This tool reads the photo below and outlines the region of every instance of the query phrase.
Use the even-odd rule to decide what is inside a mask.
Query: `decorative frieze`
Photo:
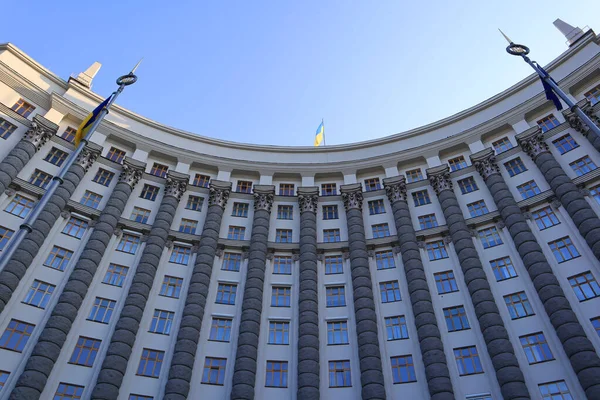
[[[363,197],[362,192],[362,188],[361,184],[352,184],[348,185],[341,185],[341,192],[342,198],[346,212],[350,211],[352,209],[357,209],[362,211]]]
[[[539,126],[528,130],[520,134],[516,135],[517,142],[520,146],[534,161],[540,155],[544,153],[549,153],[549,148],[547,144],[544,139],[544,134]]]
[[[486,180],[493,174],[499,174],[500,172],[499,168],[496,161],[495,151],[491,148],[487,148],[479,152],[475,153],[470,156],[472,163],[480,175]]]
[[[447,190],[452,190],[453,186],[451,179],[450,180],[449,167],[446,165],[442,165],[427,169],[427,174],[430,184],[433,188],[438,196],[442,191]]]
[[[298,187],[298,199],[300,211],[301,215],[304,212],[309,212],[316,213],[318,206],[318,187]]]
[[[388,199],[392,204],[397,201],[407,201],[407,195],[406,180],[404,176],[400,175],[395,177],[390,178],[386,178],[383,180],[384,186]]]

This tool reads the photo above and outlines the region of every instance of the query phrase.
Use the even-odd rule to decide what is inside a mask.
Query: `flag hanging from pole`
[[[112,94],[97,107],[85,118],[77,129],[74,141],[75,146],[78,146],[81,140],[85,137],[89,130],[97,119],[99,115],[102,110],[109,102],[113,95]]]
[[[559,111],[563,109],[562,103],[560,101],[558,97],[550,85],[541,77],[540,77],[546,96],[547,100],[552,101],[556,109]],[[536,65],[543,74],[550,79],[553,79],[549,75],[540,65],[536,63]]]
[[[322,121],[317,130],[314,142],[314,146],[317,147],[324,141],[324,125],[323,121]]]

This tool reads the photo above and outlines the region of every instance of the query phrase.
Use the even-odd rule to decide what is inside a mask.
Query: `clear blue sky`
[[[91,2],[66,0],[38,1],[24,5],[13,0],[2,5],[3,14],[16,16],[2,20],[2,41],[10,41],[62,78],[83,71],[95,60],[104,64],[94,82],[94,91],[106,96],[115,88],[114,79],[128,71],[143,55],[144,61],[138,72],[139,80],[119,97],[119,104],[156,121],[201,135],[236,141],[265,144],[311,145],[319,122],[324,118],[327,144],[347,143],[387,136],[441,119],[493,96],[532,72],[522,61],[505,53],[505,42],[496,29],[500,27],[514,40],[532,48],[532,58],[545,64],[566,50],[565,39],[551,23],[558,17],[575,26],[589,26],[600,32],[600,0],[554,1],[416,1],[287,0],[161,1],[144,0]]]

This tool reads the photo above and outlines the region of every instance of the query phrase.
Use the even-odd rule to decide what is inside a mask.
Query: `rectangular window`
[[[76,136],[76,134],[77,130],[75,128],[71,127],[67,127],[63,133],[62,132],[61,138],[71,143],[73,143]]]
[[[102,340],[81,336],[80,335],[77,342],[69,362],[71,364],[79,365],[83,366],[92,367],[95,359],[99,350],[99,348]]]
[[[169,261],[169,262],[183,265],[187,265],[189,263],[189,259],[191,255],[191,248],[189,247],[177,245],[173,245],[173,247]]]
[[[158,378],[160,374],[164,356],[164,352],[162,351],[144,348],[142,354],[138,368],[136,374],[140,376],[145,376],[149,377]]]
[[[366,179],[364,180],[365,186],[365,190],[366,192],[380,190],[381,188],[380,179],[378,178],[369,178],[371,179]]]
[[[268,344],[285,345],[289,345],[289,327],[290,323],[286,321],[269,321],[269,333]]]
[[[387,222],[382,224],[378,224],[372,225],[372,228],[373,238],[377,238],[388,237],[390,236],[389,226]]]
[[[578,143],[574,140],[570,134],[568,134],[552,141],[552,142],[561,155],[566,153],[578,147],[579,147]]]
[[[50,163],[59,167],[62,166],[63,163],[66,159],[68,154],[65,152],[55,147],[52,147],[52,148],[48,153],[44,159],[46,161]]]
[[[224,358],[206,357],[205,360],[201,384],[221,385],[220,386],[224,385],[225,370],[226,364],[226,359]]]
[[[337,195],[336,184],[334,183],[327,183],[321,185],[321,195],[324,196],[330,196]]]
[[[276,235],[275,242],[278,243],[292,243],[292,230],[290,229],[276,229]]]
[[[598,335],[599,337],[600,335],[600,317],[595,317],[590,320],[592,324],[593,327]]]
[[[42,171],[38,169],[35,169],[30,178],[28,182],[32,184],[43,189],[45,189],[52,179],[52,175],[49,174]]]
[[[341,307],[346,306],[345,295],[345,286],[326,286],[326,301],[327,307]]]
[[[446,271],[434,274],[436,285],[438,292],[438,294],[442,294],[454,292],[458,291],[457,283],[453,271],[448,270],[450,271]]]
[[[424,179],[422,172],[420,168],[417,169],[409,170],[405,172],[406,178],[407,183],[410,183],[419,181]]]
[[[580,256],[580,255],[569,237],[567,236],[548,243],[549,246],[554,255],[557,262],[561,263]]]
[[[379,283],[381,298],[382,303],[387,303],[401,301],[401,296],[399,288],[399,284],[398,281],[388,281],[386,282],[381,282]]]
[[[10,375],[10,372],[0,370],[0,392],[5,385],[7,380]]]
[[[108,324],[115,307],[116,301],[99,297],[96,297],[91,311],[88,317],[88,320],[103,323]]]
[[[22,303],[24,303],[38,308],[45,309],[50,298],[56,287],[56,286],[49,283],[38,280],[34,280]]]
[[[80,204],[93,208],[97,209],[101,201],[103,196],[100,195],[96,193],[86,190],[80,201]]]
[[[0,118],[0,138],[4,139],[8,139],[11,135],[17,128],[17,126],[12,124],[6,120],[2,118]]]
[[[394,384],[398,384],[412,382],[416,382],[416,376],[414,366],[413,359],[411,355],[405,355],[403,356],[399,356],[391,357],[391,364],[393,379]]]
[[[489,211],[483,199],[475,202],[467,204],[467,207],[471,217],[475,217],[483,215],[489,213]]]
[[[215,302],[219,304],[235,305],[236,294],[237,290],[237,285],[231,284],[219,283]]]
[[[7,244],[14,233],[14,231],[2,226],[0,226],[0,251],[2,251]]]
[[[491,228],[483,229],[478,231],[478,235],[482,243],[484,249],[494,247],[503,244],[496,227],[489,227]]]
[[[545,207],[545,208],[532,212],[533,219],[534,219],[539,229],[542,230],[560,224],[558,219],[552,210],[550,206]]]
[[[542,396],[542,400],[573,400],[569,390],[564,380],[559,381],[551,382],[540,384],[538,385],[540,392]]]
[[[348,344],[348,332],[347,321],[331,321],[327,323],[327,344],[330,345]]]
[[[599,85],[588,91],[589,92],[584,93],[584,97],[590,101],[591,105],[595,105],[596,103],[600,102],[600,85]]]
[[[69,221],[65,226],[62,232],[67,235],[80,239],[82,238],[84,234],[88,227],[88,223],[85,221],[75,217],[70,217]]]
[[[508,172],[510,177],[513,177],[517,175],[526,171],[527,171],[527,169],[520,158],[518,157],[516,158],[511,160],[505,163],[504,164],[504,165]]]
[[[136,236],[128,234],[123,234],[119,243],[117,247],[117,251],[121,251],[122,252],[131,254],[135,254],[139,246],[141,240],[139,236]]]
[[[477,351],[476,346],[468,346],[470,347],[457,348],[453,350],[454,352],[456,363],[458,370],[460,376],[482,373],[483,369]]]
[[[174,298],[179,298],[183,281],[183,279],[181,278],[165,275],[161,288],[159,295]]]
[[[535,315],[532,308],[524,291],[504,296],[505,303],[508,309],[511,319],[523,318],[528,316]]]
[[[478,190],[478,187],[473,177],[471,176],[466,178],[457,181],[457,182],[462,194],[465,194],[473,192]]]
[[[497,281],[500,281],[512,278],[518,276],[511,261],[510,257],[504,257],[497,259],[491,260],[490,263]]]
[[[199,222],[195,220],[185,219],[182,218],[181,223],[179,228],[179,232],[190,234],[195,234],[197,227],[198,223]]]
[[[438,223],[435,214],[430,214],[426,215],[420,216],[418,218],[419,224],[421,229],[426,229],[433,228],[438,226]]]
[[[225,252],[223,256],[222,270],[237,272],[240,270],[242,259],[242,255],[238,253]]]
[[[272,387],[287,388],[288,361],[267,361],[266,378],[265,387]]]
[[[150,173],[152,175],[164,178],[167,176],[168,168],[170,168],[166,165],[161,164],[155,162],[152,167]]]
[[[427,190],[420,190],[422,191],[417,191],[412,193],[412,195],[415,207],[422,206],[422,205],[431,204],[431,201]]]
[[[197,211],[201,211],[201,210],[203,203],[203,197],[196,196],[190,195],[188,198],[185,208],[190,210]]]
[[[460,331],[470,329],[470,327],[467,316],[465,310],[463,306],[457,306],[453,307],[445,308],[443,310],[448,332]]]
[[[54,245],[51,251],[44,263],[44,267],[45,266],[62,271],[66,268],[73,254],[73,252],[63,248]]]
[[[600,185],[590,188],[590,194],[596,201],[596,202],[600,204]]]
[[[572,276],[568,278],[569,283],[573,289],[579,301],[583,301],[591,299],[600,296],[600,287],[598,283],[590,271],[586,271],[586,272]]]
[[[134,207],[130,218],[133,221],[145,224],[147,223],[151,212],[150,210],[139,207]]]
[[[160,334],[169,335],[172,325],[174,316],[174,312],[159,309],[155,309],[154,312],[149,331],[151,333],[155,333]]]
[[[325,243],[336,242],[340,242],[340,229],[324,229],[323,232],[323,238]]]
[[[391,317],[386,317],[385,320],[387,339],[389,341],[394,340],[409,339],[405,316],[393,316]]]
[[[329,388],[342,387],[352,387],[351,379],[350,360],[340,360],[338,361],[329,361]]]
[[[373,200],[368,202],[368,206],[370,215],[375,215],[385,213],[385,208],[383,199],[376,199],[378,200]]]
[[[251,194],[252,192],[252,185],[253,185],[251,181],[246,181],[238,180],[237,185],[236,191],[240,193],[244,193]]]
[[[104,169],[100,168],[99,168],[94,178],[93,177],[93,182],[95,182],[101,185],[108,187],[110,184],[114,176],[114,173]]]
[[[528,360],[529,364],[533,364],[555,359],[554,358],[543,333],[539,332],[528,335],[521,336],[519,339],[526,356]]]
[[[455,158],[448,160],[448,163],[450,167],[451,172],[459,170],[467,167],[467,164],[464,157],[460,156]]]
[[[151,396],[148,396],[136,394],[130,394],[128,400],[151,400],[155,399]]]
[[[61,382],[52,400],[65,400],[70,399],[68,400],[74,399],[72,400],[80,399],[83,394],[84,386],[75,385]]]
[[[14,111],[20,115],[26,118],[30,116],[33,111],[35,110],[35,106],[25,101],[25,100],[21,98],[10,108]]]
[[[2,348],[18,352],[22,352],[26,344],[34,329],[35,325],[13,319],[12,318],[6,329],[0,338],[0,348]]]
[[[234,202],[231,215],[235,217],[242,217],[247,218],[248,216],[249,208],[249,204],[248,203],[244,203]]]
[[[209,340],[214,341],[228,342],[230,341],[232,325],[232,319],[229,318],[213,317],[211,325],[211,329],[210,333]]]
[[[124,266],[111,263],[108,268],[103,280],[103,283],[110,285],[121,287],[123,286],[124,281],[129,269],[129,267]]]
[[[205,175],[196,173],[192,183],[193,187],[194,186],[206,188],[209,188],[210,176]]]
[[[432,242],[425,244],[429,259],[431,261],[448,258],[448,254],[443,240]]]
[[[245,231],[245,227],[235,226],[229,226],[228,231],[228,239],[237,240],[244,240]]]
[[[290,275],[292,272],[292,257],[288,256],[274,256],[273,263],[273,274],[279,274]]]
[[[139,197],[145,199],[152,201],[155,201],[159,191],[159,187],[147,184],[144,184],[143,188]]]
[[[291,303],[291,288],[289,287],[277,286],[273,286],[272,289],[271,306],[276,307],[290,307]]]
[[[586,156],[574,161],[569,164],[576,174],[577,176],[581,176],[586,174],[596,169],[597,167],[595,163],[591,160],[589,156]]]
[[[323,211],[323,220],[328,220],[337,219],[339,218],[338,211],[338,206],[336,205],[324,205],[322,209]]]
[[[121,164],[126,154],[126,152],[115,147],[111,147],[109,151],[106,156],[106,158],[114,162]]]
[[[343,258],[340,254],[335,256],[324,256],[325,270],[325,275],[335,274],[339,274],[343,273]]]
[[[541,130],[543,133],[556,127],[560,125],[560,123],[557,119],[553,114],[551,114],[537,121],[537,125],[541,128]]]
[[[282,196],[294,196],[294,184],[282,183],[279,186],[279,195]]]
[[[497,155],[498,154],[499,154],[506,151],[511,149],[513,146],[509,139],[506,137],[504,137],[492,143],[492,145]]]
[[[395,268],[396,267],[395,262],[393,251],[383,251],[381,252],[375,252],[375,256],[377,268],[379,270]]]
[[[278,205],[277,214],[277,219],[288,220],[292,220],[293,218],[293,206],[291,205]]]
[[[527,199],[541,193],[541,192],[535,181],[532,180],[521,185],[517,186],[517,188],[523,199]]]

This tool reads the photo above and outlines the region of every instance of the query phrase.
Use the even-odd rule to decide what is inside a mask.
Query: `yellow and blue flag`
[[[99,115],[102,110],[108,103],[112,97],[112,95],[105,100],[97,107],[85,118],[77,129],[74,141],[75,146],[78,146],[80,142],[87,134],[89,130],[93,125],[96,120],[98,119]]]
[[[316,147],[320,145],[324,140],[324,125],[323,121],[322,121],[317,130],[314,142],[314,146]]]

